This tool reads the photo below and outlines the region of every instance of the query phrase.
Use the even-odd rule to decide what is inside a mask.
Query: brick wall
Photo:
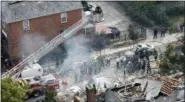
[[[78,10],[75,10],[67,12],[67,22],[65,23],[61,23],[60,14],[61,13],[46,16],[42,17],[34,18],[29,20],[30,26],[30,30],[28,32],[24,32],[23,29],[23,21],[21,21],[10,23],[8,25],[8,42],[9,54],[11,59],[15,58],[19,58],[19,42],[21,37],[25,34],[39,34],[41,36],[45,36],[47,40],[48,41],[49,41],[57,35],[58,35],[61,30],[65,30],[66,29],[75,23],[79,20],[80,20],[82,16],[81,11],[83,10],[79,9],[76,9]]]

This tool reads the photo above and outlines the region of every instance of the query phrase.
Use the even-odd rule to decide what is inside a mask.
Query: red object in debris
[[[57,83],[51,85],[47,85],[47,89],[59,89],[59,84]]]
[[[63,86],[64,85],[68,85],[67,81],[62,81]]]
[[[31,84],[30,87],[31,88],[39,87],[42,86],[38,83],[39,84]]]
[[[179,41],[177,41],[176,44],[178,46],[182,46],[183,44],[183,42]]]
[[[59,89],[59,81],[56,81],[55,83],[44,85],[47,89],[54,89],[52,90],[56,89]],[[43,86],[39,83],[35,84],[31,84],[30,87],[31,88],[35,88]]]
[[[106,34],[110,34],[111,32],[111,31],[105,24],[101,22],[102,23],[97,23],[95,26],[95,32],[102,33],[100,32],[104,32]]]

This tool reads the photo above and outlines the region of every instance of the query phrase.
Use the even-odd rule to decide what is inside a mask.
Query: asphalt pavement
[[[147,39],[142,41],[142,42],[136,44],[136,45],[139,44],[146,44],[153,45],[155,47],[157,46],[158,49],[156,50],[163,51],[165,50],[165,46],[170,43],[173,42],[177,41],[180,36],[184,36],[183,35],[182,31],[181,33],[176,33],[169,35],[171,34],[168,34],[164,37],[163,38],[159,37],[158,39],[153,39],[152,37],[148,37]],[[130,50],[132,48],[129,46],[126,47],[124,46],[117,48],[107,48],[102,50],[103,53],[101,53],[101,56],[105,56],[110,55],[124,51]],[[96,52],[95,52],[90,55],[94,58],[96,58],[100,56],[100,54]]]

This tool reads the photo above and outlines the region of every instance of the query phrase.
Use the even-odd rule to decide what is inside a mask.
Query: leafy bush
[[[132,20],[133,21],[140,24],[141,25],[148,27],[155,27],[159,28],[164,27],[168,27],[174,24],[170,23],[170,19],[168,19],[172,16],[178,16],[183,15],[184,10],[184,6],[180,5],[183,3],[179,2],[167,2],[147,1],[140,1],[138,2],[122,2],[120,3],[124,9],[126,13]],[[172,26],[170,29],[172,30]]]
[[[132,41],[133,40],[134,43],[138,38],[139,36],[139,33],[138,32],[134,30],[134,26],[133,25],[129,25],[128,32],[129,30],[129,37]]]
[[[166,11],[167,15],[170,16],[178,16],[184,14],[184,10],[185,8],[183,6],[179,5],[175,5],[172,7],[168,7],[168,9]]]
[[[184,72],[184,66],[185,68],[184,60],[185,62],[185,58],[184,54],[182,57],[182,55],[178,55],[174,52],[175,46],[173,44],[169,44],[167,47],[166,51],[160,55],[160,64],[159,66],[160,70],[160,74],[164,75],[173,74],[179,71]],[[183,47],[181,49],[183,52]]]
[[[54,90],[46,89],[45,92],[45,98],[40,100],[37,100],[37,102],[57,102],[56,95],[57,97],[57,92]]]
[[[8,77],[4,79],[2,79],[1,88],[2,95],[1,96],[2,100],[1,98],[2,102],[23,102],[24,99],[28,88],[28,85],[25,84],[25,85],[20,84],[18,81],[15,81],[10,78],[12,77]]]

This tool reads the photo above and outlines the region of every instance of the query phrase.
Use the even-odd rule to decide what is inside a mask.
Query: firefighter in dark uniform
[[[158,53],[156,49],[154,49],[154,58],[156,61],[158,57]]]
[[[116,62],[117,69],[119,69],[120,59],[118,58],[117,57]]]
[[[151,73],[150,61],[148,59],[147,64],[147,72],[148,74]]]
[[[146,64],[146,60],[143,60],[142,66],[142,70],[145,70]]]

